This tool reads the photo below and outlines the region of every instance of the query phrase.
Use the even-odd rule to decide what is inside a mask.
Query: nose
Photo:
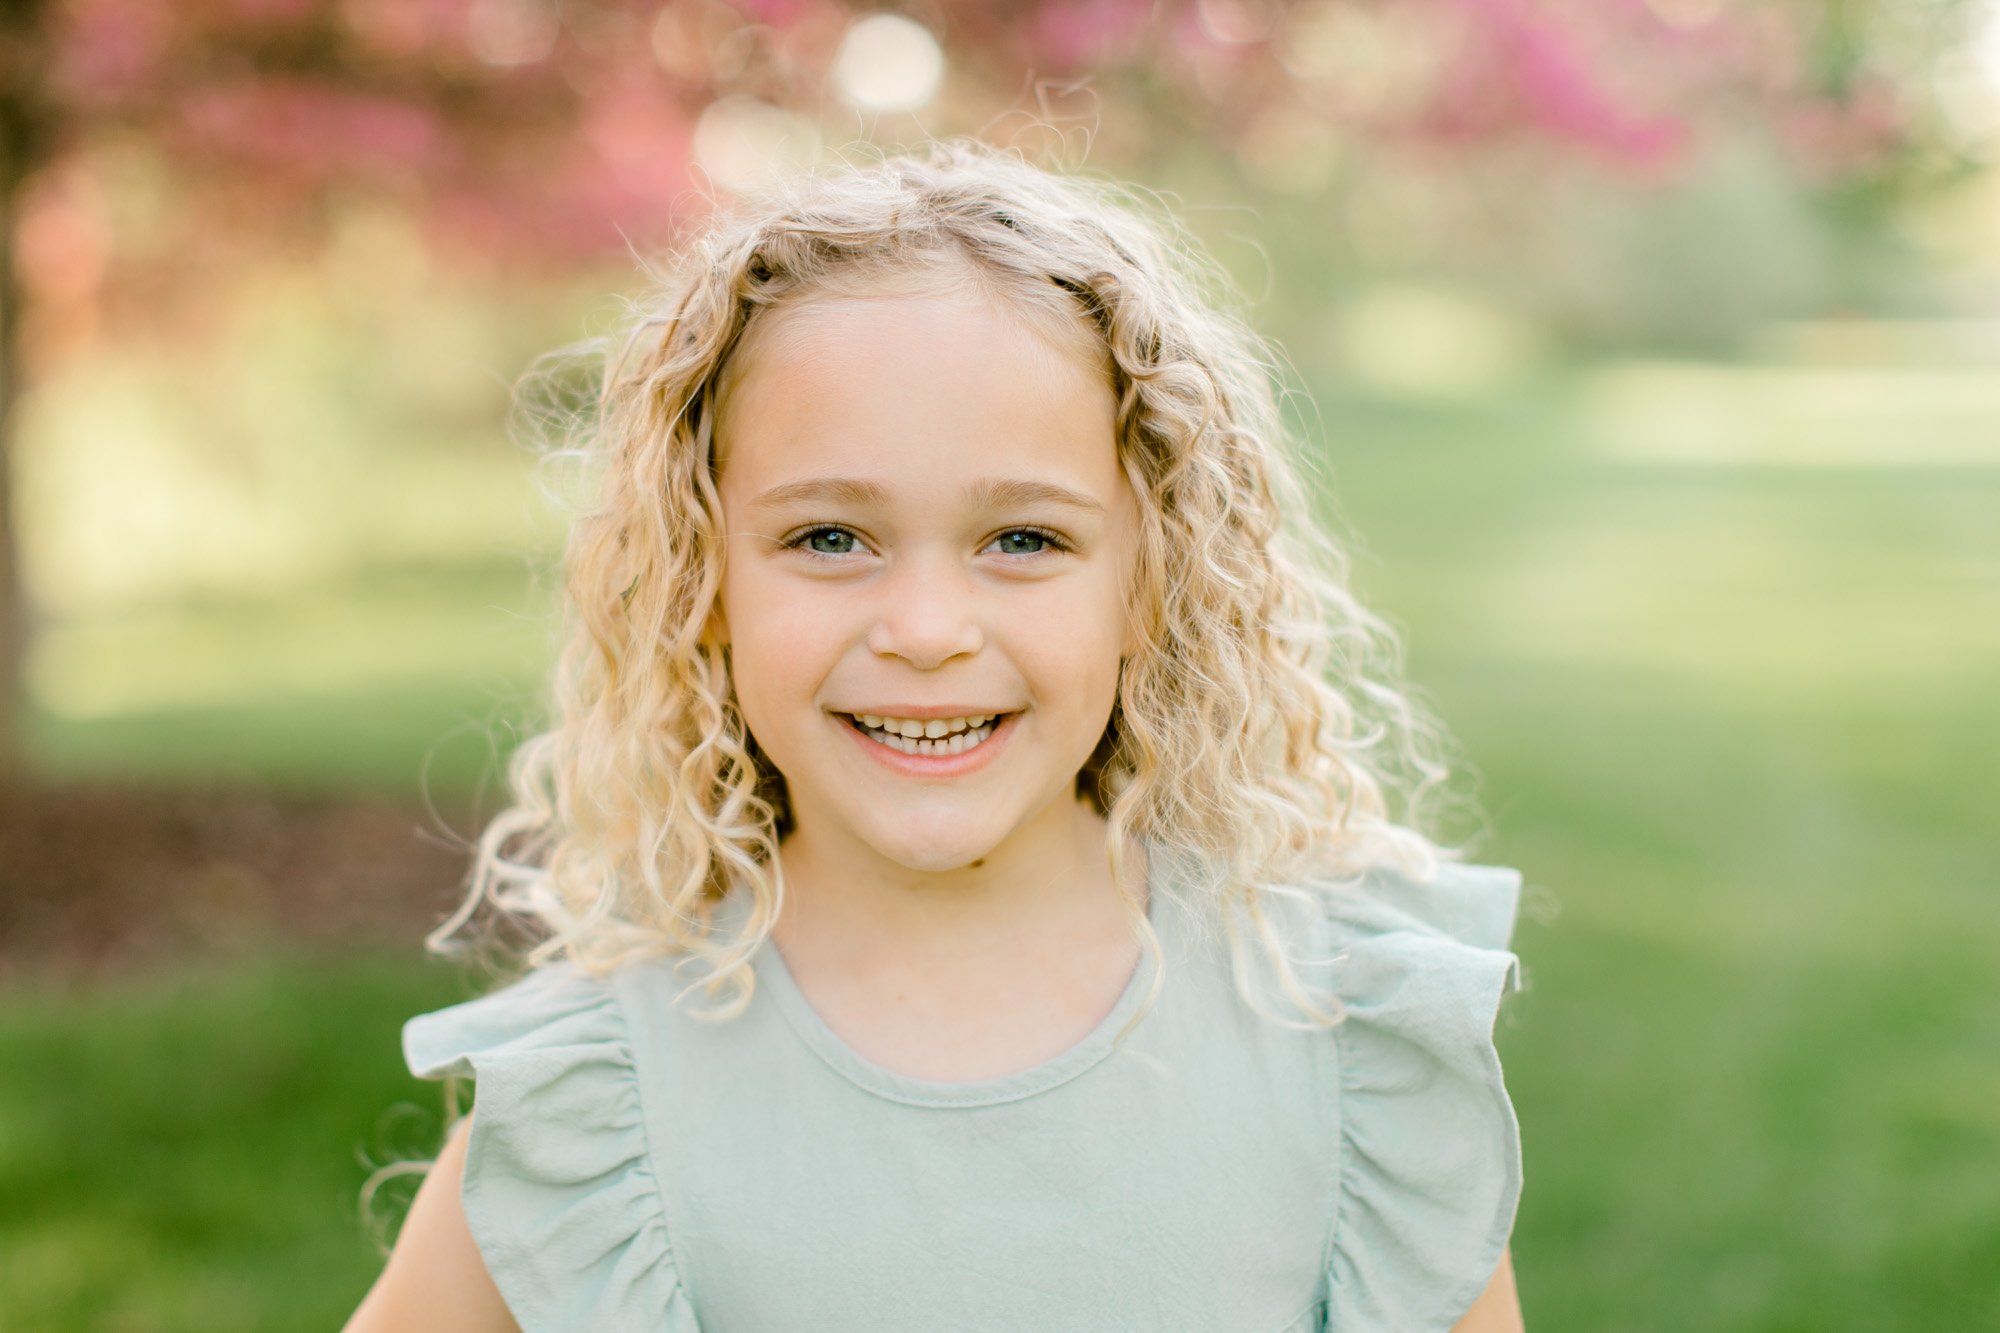
[[[874,619],[867,637],[868,648],[879,655],[900,657],[921,669],[931,670],[960,655],[976,654],[983,645],[976,595],[970,579],[949,553],[911,552],[877,586],[883,599],[874,609]]]

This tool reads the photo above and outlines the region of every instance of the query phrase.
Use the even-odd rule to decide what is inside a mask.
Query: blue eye
[[[1012,550],[1004,553],[1022,555],[1039,553],[1042,549],[1059,545],[1058,541],[1053,534],[1038,528],[1016,528],[1003,533],[996,539],[1004,545],[1009,538],[1024,536],[1043,545],[1032,550]]]
[[[828,525],[824,525],[805,530],[784,544],[789,549],[803,549],[806,554],[822,558],[851,553],[852,547],[833,551],[821,550],[806,544],[825,534],[835,539],[843,539],[852,544],[855,535],[846,529]]]
[[[852,531],[836,524],[819,524],[801,530],[782,542],[783,549],[796,550],[814,560],[833,562],[856,553],[858,539]],[[1052,531],[1039,527],[1027,526],[1005,530],[993,540],[1003,545],[1002,554],[1022,557],[1040,555],[1052,550],[1065,551],[1073,549],[1067,541]],[[1024,550],[1017,544],[1009,547],[1010,539],[1021,539],[1038,544]],[[836,548],[830,550],[814,544],[822,540],[833,543]]]

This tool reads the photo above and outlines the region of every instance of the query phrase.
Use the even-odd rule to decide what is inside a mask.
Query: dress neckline
[[[1045,1092],[1079,1076],[1112,1054],[1117,1036],[1141,1004],[1159,967],[1156,959],[1144,949],[1118,1000],[1090,1032],[1069,1048],[1039,1064],[1009,1074],[974,1080],[930,1080],[894,1072],[864,1057],[831,1029],[802,993],[773,942],[767,939],[753,958],[759,984],[768,988],[786,1022],[813,1053],[850,1083],[874,1095],[903,1104],[932,1107],[975,1107],[1017,1101]],[[1174,914],[1162,908],[1166,877],[1161,870],[1162,850],[1155,844],[1146,842],[1147,915],[1164,949],[1169,946],[1165,926]]]

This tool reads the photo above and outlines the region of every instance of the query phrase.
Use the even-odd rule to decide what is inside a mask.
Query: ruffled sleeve
[[[406,1063],[417,1077],[471,1076],[475,1081],[474,1112],[461,1194],[468,1225],[504,1300],[524,1333],[638,1329],[699,1333],[693,1310],[678,1278],[646,1138],[629,1035],[614,991],[568,962],[545,966],[499,992],[407,1020],[402,1039]]]
[[[1333,1228],[1329,1243],[1327,1328],[1335,1333],[1447,1333],[1486,1288],[1510,1237],[1522,1181],[1518,1128],[1492,1037],[1498,1005],[1521,982],[1517,957],[1509,950],[1522,881],[1518,870],[1445,862],[1427,884],[1378,868],[1357,889],[1331,889],[1325,916],[1333,955],[1333,984],[1348,1014],[1334,1035],[1340,1090],[1340,1138]]]

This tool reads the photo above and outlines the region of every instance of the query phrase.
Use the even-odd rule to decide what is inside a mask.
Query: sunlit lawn
[[[1514,1251],[1530,1327],[1541,1330],[1927,1330],[1983,1327],[2000,1302],[2000,893],[1993,756],[2000,747],[2000,469],[1957,446],[1890,466],[1850,439],[1833,466],[1800,463],[1794,441],[1760,466],[1725,466],[1694,440],[1682,462],[1657,421],[1637,453],[1607,435],[1603,395],[1564,383],[1455,409],[1321,400],[1342,510],[1366,539],[1357,581],[1409,633],[1412,666],[1479,771],[1494,836],[1475,855],[1523,868],[1531,890],[1519,938],[1530,989],[1508,1011],[1500,1038],[1525,1134],[1528,1180]],[[0,1042],[0,1105],[0,1325],[57,1329],[235,1329],[337,1325],[379,1265],[356,1215],[361,1150],[383,1155],[385,1125],[403,1125],[402,1151],[425,1147],[418,1121],[383,1120],[401,1103],[435,1114],[439,1090],[402,1075],[396,1037],[401,1017],[450,1000],[466,983],[422,962],[414,940],[407,956],[240,963],[91,994],[7,996]],[[418,789],[457,800],[491,762],[482,728],[516,715],[547,653],[516,572],[490,568],[302,592],[286,602],[55,629],[72,678],[117,659],[155,663],[161,680],[78,682],[72,711],[41,714],[33,741],[51,772],[236,773],[291,785]]]
[[[216,602],[53,627],[40,645],[31,676],[65,706],[43,711],[36,734],[40,769],[57,777],[205,775],[304,791],[353,789],[452,796],[498,781],[500,760],[541,689],[541,675],[554,652],[546,586],[532,589],[529,559],[381,575],[303,590],[279,602]]]
[[[95,1330],[337,1328],[372,1279],[373,1261],[359,1206],[365,1156],[377,1164],[434,1150],[443,1117],[442,1085],[415,1085],[395,1061],[400,1022],[413,1008],[446,1005],[469,993],[469,981],[442,968],[427,971],[401,956],[312,957],[285,949],[262,959],[133,979],[113,990],[87,994],[11,994],[0,1017],[0,1131],[0,1327],[23,1330]]]

